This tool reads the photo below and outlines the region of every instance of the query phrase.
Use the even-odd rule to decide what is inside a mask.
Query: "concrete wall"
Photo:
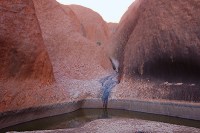
[[[135,100],[131,100],[119,99],[121,100],[115,99],[113,99],[109,101],[108,109],[109,108],[118,109],[122,109],[126,110],[133,111],[148,113],[165,115],[170,116],[178,117],[183,118],[196,120],[200,120],[200,104],[198,103],[186,103],[171,101],[167,102],[159,101],[145,101],[134,99]],[[85,101],[82,108],[101,108],[102,106],[102,104],[100,100],[98,99],[89,99]]]
[[[159,101],[146,101],[134,99],[130,100],[124,99],[111,99],[108,104],[108,108],[117,109],[122,109],[132,111],[144,112],[147,113],[158,114],[177,117],[196,120],[200,120],[200,103],[187,103],[171,101],[167,102]],[[10,126],[29,121],[41,118],[57,115],[71,112],[81,108],[102,108],[102,103],[101,99],[87,99],[83,100],[65,103],[34,108],[25,109],[20,111],[16,111],[0,113],[0,129]]]

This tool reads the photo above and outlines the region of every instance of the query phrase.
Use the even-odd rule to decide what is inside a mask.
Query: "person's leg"
[[[105,102],[105,107],[107,110],[108,101],[107,99]]]
[[[103,108],[105,108],[105,101],[103,101]]]

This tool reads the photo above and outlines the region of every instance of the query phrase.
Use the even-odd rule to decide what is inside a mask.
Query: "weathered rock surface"
[[[100,120],[96,120],[91,122],[80,128],[68,129],[53,130],[45,131],[41,131],[23,132],[26,133],[75,133],[79,132],[86,133],[104,133],[102,132],[111,133],[153,133],[187,133],[189,132],[196,133],[200,132],[200,129],[189,127],[175,125],[158,122],[149,121],[133,119],[102,119]]]
[[[79,33],[80,27],[77,27],[78,21],[75,15],[68,7],[63,9],[60,4],[53,0],[49,0],[39,1],[34,0],[35,7],[40,24],[43,35],[44,40],[46,45],[53,65],[54,71],[56,78],[61,78],[65,77],[66,78],[85,79],[89,79],[97,77],[106,72],[104,68],[108,68],[109,64],[109,60],[105,55],[102,47],[97,45],[96,42],[94,43],[88,40]],[[74,19],[76,19],[76,23],[74,25]]]
[[[40,27],[36,16],[34,6],[32,0],[24,0],[18,1],[12,0],[8,1],[2,0],[4,1],[0,1],[0,46],[0,79],[7,79],[11,78],[16,80],[35,79],[42,81],[52,82],[54,78],[53,73],[52,66],[47,52],[45,48],[41,33]]]
[[[105,55],[102,47],[82,36],[78,18],[76,16],[70,8],[63,9],[60,4],[53,0],[46,0],[40,1],[36,0],[32,1],[22,1],[0,1],[1,20],[0,40],[5,42],[0,49],[1,59],[3,61],[1,67],[2,77],[5,77],[10,67],[16,68],[15,72],[18,79],[22,77],[22,79],[30,77],[42,79],[52,79],[54,73],[56,82],[47,86],[37,81],[29,81],[21,80],[24,82],[4,81],[0,82],[0,113],[10,111],[15,111],[35,107],[67,102],[79,99],[83,99],[89,97],[95,97],[100,89],[100,84],[96,79],[107,73],[107,69],[111,68],[109,60]],[[5,64],[7,59],[11,65],[7,68]],[[13,60],[18,60],[19,57],[19,64],[13,64]],[[16,51],[16,56],[13,55],[11,60],[11,53],[15,53]],[[10,28],[10,31],[4,30],[6,27]],[[9,13],[9,8],[13,9]],[[52,71],[52,65],[53,67],[53,74]],[[19,65],[19,68],[15,67]],[[50,61],[48,55],[49,53]]]
[[[110,35],[110,39],[114,33],[115,34],[116,31],[118,26],[118,23],[113,23],[109,22],[111,23],[107,23],[111,36]]]
[[[0,53],[0,78],[5,79],[12,78],[19,79],[24,82],[6,81],[0,81],[0,112],[15,110],[20,110],[26,108],[34,107],[68,101],[85,97],[97,94],[101,84],[94,80],[88,81],[87,80],[98,78],[107,73],[107,69],[112,69],[109,60],[106,56],[103,47],[96,44],[84,37],[83,37],[81,24],[75,13],[69,8],[67,6],[63,9],[60,4],[53,0],[34,1],[30,0],[24,1],[0,1],[0,8],[1,19],[0,32],[0,40],[1,44]],[[42,83],[47,81],[51,83],[54,79],[53,73],[55,76],[56,83],[50,86],[46,86],[37,81],[26,81],[23,79],[37,79],[42,80]],[[80,79],[84,79],[86,81],[80,81]],[[48,54],[51,56],[49,60]],[[47,51],[45,48],[46,45]]]
[[[28,86],[26,83],[0,82],[0,112],[18,110],[26,108],[42,106],[51,104],[60,103],[88,98],[97,98],[101,86],[96,79],[107,73],[106,70],[110,68],[108,59],[104,52],[104,48],[96,44],[97,39],[96,34],[103,40],[107,41],[107,31],[109,31],[100,19],[98,15],[98,19],[89,13],[91,10],[87,9],[83,9],[86,14],[94,19],[89,21],[99,20],[95,23],[100,23],[102,29],[91,31],[86,26],[96,26],[89,23],[84,23],[90,20],[80,13],[78,9],[61,5],[54,0],[33,0],[39,23],[37,22],[32,1],[0,1],[0,8],[1,22],[0,39],[2,46],[0,49],[0,68],[1,78],[15,77],[19,79],[29,79],[53,80],[51,62],[53,67],[56,83],[50,86],[38,85],[38,82],[31,82]],[[178,75],[177,81],[182,81],[181,77],[188,77],[196,79],[200,75],[199,68],[199,49],[200,23],[199,17],[200,4],[198,0],[185,1],[187,0],[168,1],[162,0],[158,1],[154,0],[149,1],[143,0],[136,0],[123,17],[116,31],[113,41],[113,46],[110,47],[112,57],[118,59],[120,63],[120,74],[126,77],[131,76],[131,79],[124,78],[119,86],[118,84],[113,95],[116,99],[120,98],[129,99],[139,98],[146,99],[160,99],[175,100],[200,101],[199,82],[194,80],[188,83],[177,82],[172,79]],[[167,74],[172,75],[165,80],[154,80],[155,77],[163,78]],[[148,75],[143,79],[139,78],[135,75]],[[6,31],[5,27],[13,29],[13,32]],[[43,38],[48,52],[46,52],[43,43]],[[32,5],[31,8],[27,8],[26,4]],[[147,76],[154,76],[153,81]],[[40,31],[39,25],[41,25],[42,37]],[[16,6],[9,3],[16,2]],[[178,72],[173,76],[173,71]],[[48,53],[50,57],[51,63],[48,58]],[[14,62],[18,59],[20,63]],[[12,9],[9,13],[8,9]],[[90,33],[87,37],[86,33]]]
[[[88,8],[77,5],[70,5],[70,7],[75,13],[79,19],[83,28],[82,27],[83,33],[83,35],[90,40],[96,43],[100,43],[104,45],[106,45],[109,39],[109,30],[107,24],[99,14]]]
[[[64,11],[66,15],[70,18],[71,22],[71,26],[72,26],[74,30],[75,28],[75,31],[80,32],[83,36],[83,27],[79,19],[73,10],[67,5],[61,5],[61,7]]]
[[[196,0],[186,1],[188,0],[179,0],[175,1],[171,0],[167,1],[162,0],[158,1],[154,0],[149,1],[143,0],[136,0],[129,8],[122,18],[113,39],[113,49],[111,49],[112,56],[120,61],[120,66],[119,70],[122,77],[123,76],[122,84],[117,88],[116,96],[125,98],[130,97],[134,98],[157,99],[183,100],[190,101],[200,101],[199,85],[200,73],[200,1]]]
[[[136,74],[143,75],[148,74],[157,76],[157,75],[161,76],[166,74],[173,75],[174,73],[179,74],[187,75],[194,74],[195,72],[199,74],[200,64],[200,7],[200,1],[196,0],[186,1],[188,0],[181,0],[175,1],[171,0],[167,1],[162,0],[160,1],[153,0],[149,1],[143,0],[136,0],[129,8],[129,9],[122,18],[119,25],[116,35],[114,39],[114,45],[116,45],[116,55],[113,55],[120,61],[122,70],[125,75],[132,75]]]

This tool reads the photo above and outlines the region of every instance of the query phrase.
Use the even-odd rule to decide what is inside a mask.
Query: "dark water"
[[[104,109],[79,109],[79,110],[69,113],[51,117],[44,118],[24,123],[20,124],[0,130],[0,133],[2,133],[8,131],[26,131],[41,130],[60,129],[71,128],[80,127],[87,123],[97,119],[103,119],[122,118],[128,118],[146,120],[161,122],[179,125],[181,125],[193,127],[200,128],[200,121],[197,121],[184,119],[173,117],[158,115],[156,115],[145,113],[121,110],[109,109],[107,111]]]

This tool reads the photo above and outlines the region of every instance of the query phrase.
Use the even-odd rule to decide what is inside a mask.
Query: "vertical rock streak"
[[[102,90],[103,92],[102,97],[103,107],[106,108],[107,108],[108,100],[109,97],[112,89],[113,88],[118,84],[118,73],[114,72],[116,73],[111,74],[111,75],[104,78],[100,80],[100,82],[102,85]]]

